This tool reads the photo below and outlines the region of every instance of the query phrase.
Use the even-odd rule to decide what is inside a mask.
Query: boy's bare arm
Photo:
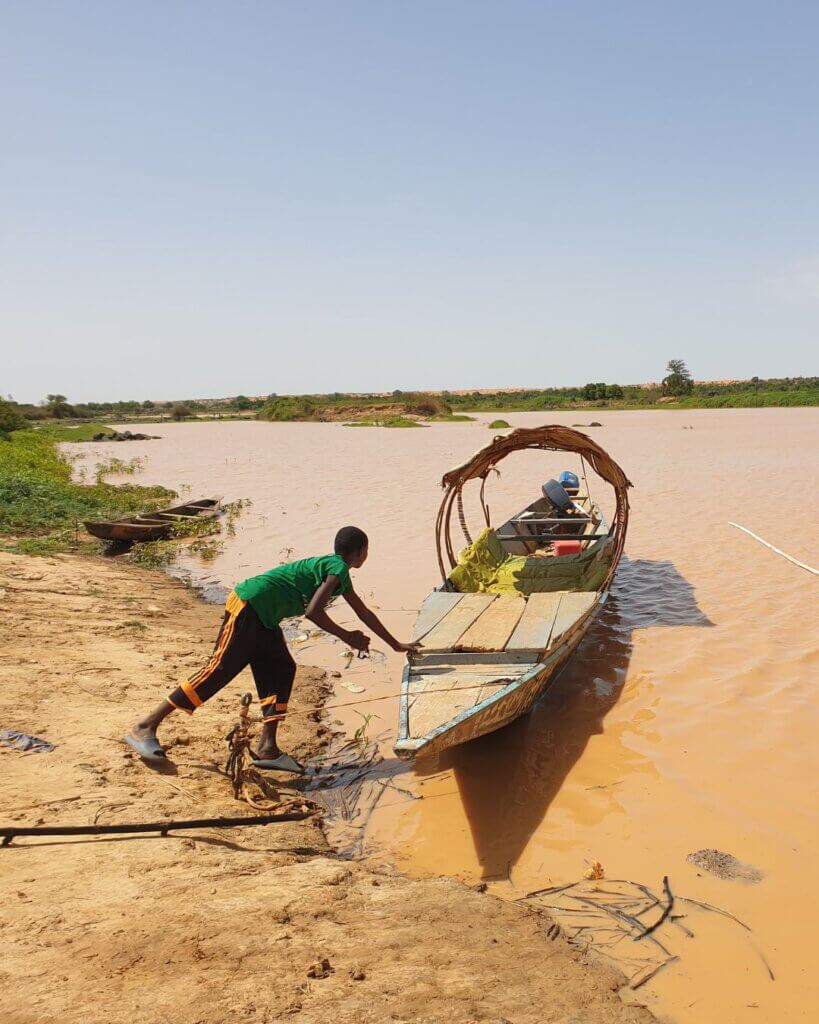
[[[416,651],[420,644],[410,643],[403,643],[399,641],[391,634],[373,611],[368,608],[357,594],[352,590],[343,596],[344,598],[362,622],[394,650],[400,652]]]
[[[339,581],[338,577],[331,574],[324,581],[315,593],[306,608],[305,614],[308,619],[321,629],[337,637],[350,646],[359,651],[367,651],[369,647],[369,638],[360,630],[350,631],[345,629],[333,621],[325,611],[325,607],[332,597]]]

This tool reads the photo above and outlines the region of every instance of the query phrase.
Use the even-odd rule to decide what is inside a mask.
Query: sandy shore
[[[333,855],[317,822],[131,838],[20,840],[1,852],[6,894],[2,907],[4,1019],[15,1024],[46,1022],[220,1024],[227,1020],[373,1022],[638,1022],[652,1019],[643,1008],[624,1005],[616,992],[623,979],[548,932],[553,922],[443,877],[411,881],[378,864],[342,861]],[[238,681],[195,718],[173,721],[166,737],[174,769],[165,775],[149,770],[119,739],[134,710],[150,706],[167,687],[208,653],[221,612],[165,576],[114,563],[66,556],[38,559],[1,554],[0,559],[0,617],[4,642],[0,727],[33,733],[56,744],[50,754],[1,749],[3,820],[8,823],[73,824],[200,817],[254,812],[234,801],[227,781],[219,772],[243,680]],[[293,752],[308,757],[328,741],[327,728],[305,716],[293,716],[284,737]],[[322,671],[300,668],[293,708],[322,702],[328,691]],[[310,978],[311,966],[326,959],[331,969],[325,978]]]

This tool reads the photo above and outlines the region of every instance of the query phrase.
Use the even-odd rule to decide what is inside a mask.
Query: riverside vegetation
[[[102,466],[92,483],[72,481],[72,462],[58,451],[56,440],[46,432],[23,429],[13,431],[0,441],[0,545],[6,550],[35,554],[77,549],[86,544],[80,523],[86,519],[111,519],[161,507],[176,495],[165,487],[147,487],[130,484],[115,486],[105,481],[106,473],[135,470],[119,460]]]
[[[49,554],[64,551],[99,551],[103,545],[85,534],[81,524],[88,519],[114,519],[161,508],[177,497],[176,492],[161,486],[148,487],[130,483],[115,485],[105,479],[111,475],[133,475],[142,468],[142,460],[111,457],[96,465],[92,482],[73,479],[73,460],[58,450],[59,431],[29,429],[24,420],[25,429],[14,429],[0,439],[0,549],[23,554]],[[177,524],[174,531],[175,538],[188,541],[188,549],[207,562],[219,553],[221,542],[209,538],[223,529],[218,520],[195,520]],[[153,567],[173,562],[176,552],[172,546],[159,542],[135,546],[131,560]],[[235,520],[249,503],[241,499],[225,506],[224,529],[227,536],[235,534]]]
[[[199,416],[242,419],[255,418],[276,422],[311,421],[344,422],[351,426],[416,427],[426,422],[469,421],[466,411],[534,411],[590,409],[739,408],[819,405],[819,377],[755,378],[745,381],[695,382],[683,360],[669,360],[666,375],[657,385],[627,386],[597,382],[580,387],[478,392],[413,393],[396,390],[389,394],[349,394],[249,397],[241,395],[222,400],[156,403],[152,401],[70,404],[64,394],[49,394],[39,407],[0,399],[0,544],[18,551],[45,552],[80,546],[80,521],[91,518],[115,518],[158,508],[176,495],[164,487],[112,486],[103,477],[127,465],[119,460],[105,468],[93,483],[71,481],[71,460],[59,453],[57,442],[90,440],[97,433],[114,431],[99,420],[104,415],[119,420],[138,419],[142,422],[186,419]],[[501,430],[502,419],[489,425]]]
[[[719,381],[695,381],[683,360],[671,359],[666,366],[666,374],[659,383],[632,385],[591,381],[578,387],[515,389],[492,391],[444,391],[435,393],[394,391],[389,393],[302,395],[237,396],[217,399],[158,402],[136,401],[69,403],[64,395],[49,395],[39,406],[0,401],[0,436],[31,422],[46,422],[60,440],[89,440],[103,417],[120,422],[154,423],[205,418],[234,419],[260,419],[278,422],[303,421],[347,421],[374,426],[407,426],[402,421],[468,421],[468,412],[511,412],[595,409],[658,409],[804,407],[819,405],[819,376]],[[79,424],[90,420],[95,428],[85,436]]]

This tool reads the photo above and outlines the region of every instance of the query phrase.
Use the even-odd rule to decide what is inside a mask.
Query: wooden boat
[[[87,531],[94,536],[104,540],[137,542],[165,539],[172,535],[174,524],[193,519],[206,520],[215,518],[220,514],[222,497],[216,496],[128,518],[107,522],[85,521],[84,525]]]
[[[409,655],[403,674],[396,755],[405,759],[431,755],[501,728],[529,710],[579,644],[607,597],[624,545],[628,519],[628,480],[620,468],[595,441],[574,429],[557,425],[518,430],[497,438],[466,463],[444,475],[445,494],[437,516],[436,540],[442,584],[428,595],[419,612],[412,639],[421,642],[421,651]],[[616,510],[611,528],[588,492],[560,495],[551,481],[543,486],[544,495],[494,530],[483,495],[488,475],[507,454],[524,449],[570,452],[580,457],[584,480],[586,463],[615,490]],[[469,480],[481,480],[480,499],[486,527],[473,542],[464,516],[462,489]],[[455,506],[468,547],[456,558],[451,539],[451,517]],[[563,554],[568,539],[573,553]]]

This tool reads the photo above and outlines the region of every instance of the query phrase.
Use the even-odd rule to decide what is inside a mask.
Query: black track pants
[[[278,721],[284,718],[291,693],[296,667],[280,628],[269,629],[264,626],[251,606],[241,599],[232,591],[227,599],[225,614],[211,658],[203,669],[181,683],[167,698],[176,708],[190,714],[226,685],[247,666],[251,667],[264,718],[271,721]]]

